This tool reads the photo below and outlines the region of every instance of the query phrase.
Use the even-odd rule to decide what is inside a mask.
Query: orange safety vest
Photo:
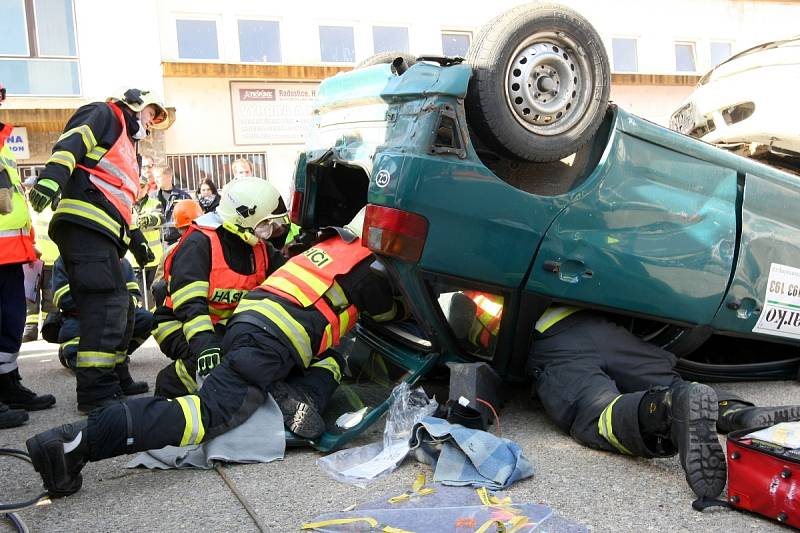
[[[0,215],[0,265],[26,263],[36,259],[34,247],[34,231],[32,226],[26,198],[21,186],[17,166],[10,148],[4,144],[6,140],[10,135],[14,127],[7,123],[0,131],[0,169],[5,169],[9,175],[12,186],[12,212],[5,215]]]
[[[347,301],[341,289],[329,291],[337,285],[335,278],[348,273],[363,260],[371,255],[371,251],[361,244],[361,240],[357,239],[349,243],[337,236],[321,242],[301,254],[294,257],[276,271],[258,288],[279,295],[302,307],[314,306],[329,322],[323,333],[317,355],[339,343],[341,336],[345,335],[354,325],[357,319],[358,311],[354,305]]]
[[[476,314],[476,319],[470,332],[470,340],[477,345],[485,348],[489,348],[492,337],[496,337],[499,332],[500,324],[502,320],[503,304],[503,297],[492,294],[476,291],[467,290],[462,292],[471,299],[477,305]]]
[[[214,228],[192,224],[183,236],[181,242],[193,231],[199,231],[209,238],[211,245],[211,270],[208,282],[209,286],[207,295],[209,312],[210,317],[214,325],[221,321],[225,322],[233,313],[242,297],[249,291],[257,287],[267,277],[268,263],[268,254],[266,244],[261,241],[254,247],[255,263],[254,274],[246,275],[238,273],[229,267],[225,259],[220,239]],[[172,261],[176,251],[180,248],[180,244],[170,250],[165,262],[164,279],[169,283]],[[168,295],[164,305],[172,310],[172,296]]]
[[[117,210],[123,218],[129,227],[132,219],[132,208],[137,196],[139,188],[139,167],[135,147],[128,136],[126,122],[122,111],[116,105],[108,104],[122,126],[122,133],[114,144],[98,162],[93,169],[80,164],[76,166],[90,174],[90,181],[98,188]]]

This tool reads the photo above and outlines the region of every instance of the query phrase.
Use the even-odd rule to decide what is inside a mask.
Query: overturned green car
[[[645,121],[608,102],[610,77],[606,55],[597,32],[578,14],[561,6],[533,4],[509,11],[488,24],[476,38],[466,59],[383,54],[321,83],[306,149],[297,162],[292,203],[292,220],[308,230],[345,223],[364,205],[369,203],[363,238],[413,310],[413,320],[383,325],[363,320],[341,349],[348,358],[348,381],[337,394],[342,400],[330,415],[329,431],[314,445],[323,450],[340,446],[383,413],[390,388],[401,380],[413,382],[447,361],[485,361],[505,379],[522,380],[535,322],[550,303],[559,302],[607,311],[642,338],[679,355],[679,371],[691,380],[794,379],[800,360],[800,184],[797,177]]]

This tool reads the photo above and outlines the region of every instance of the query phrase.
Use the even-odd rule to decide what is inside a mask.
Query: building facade
[[[479,2],[471,0],[455,3],[408,0],[399,4],[381,0],[369,3],[352,0],[331,3],[318,0],[299,2],[261,2],[257,0],[139,0],[131,13],[131,4],[113,0],[3,0],[0,34],[8,36],[0,42],[0,80],[8,89],[9,99],[0,112],[0,120],[24,127],[27,140],[20,163],[31,172],[44,162],[71,112],[82,104],[109,96],[125,85],[153,89],[162,93],[168,105],[177,111],[174,127],[147,140],[142,149],[162,164],[172,165],[180,184],[193,190],[204,176],[223,184],[230,179],[230,161],[241,156],[253,162],[257,174],[270,178],[287,198],[296,156],[300,150],[318,82],[381,51],[399,50],[418,55],[463,55],[482,24],[520,2],[512,1]],[[561,0],[587,17],[602,36],[613,69],[611,99],[626,109],[662,125],[688,95],[702,74],[719,61],[756,44],[794,35],[800,15],[799,1],[679,0],[619,0],[611,4],[586,0]]]

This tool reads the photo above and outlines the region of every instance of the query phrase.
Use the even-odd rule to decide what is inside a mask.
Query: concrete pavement
[[[519,443],[535,467],[536,475],[511,487],[506,493],[514,502],[538,502],[547,504],[568,519],[588,525],[596,532],[698,532],[786,532],[784,527],[756,516],[729,510],[710,510],[700,514],[691,509],[692,496],[677,459],[644,460],[590,450],[577,445],[529,405],[521,387],[501,412],[502,435]],[[256,531],[254,523],[216,471],[163,471],[131,470],[124,468],[131,455],[86,465],[82,490],[73,496],[18,513],[33,531],[39,532]],[[227,466],[225,470],[270,531],[298,531],[301,523],[323,513],[407,490],[419,471],[432,476],[431,468],[409,459],[391,475],[362,489],[337,482],[324,474],[315,463],[320,454],[310,449],[289,449],[284,460],[268,464]],[[30,421],[23,427],[0,431],[0,447],[24,448],[25,439],[36,432],[80,417],[75,405],[74,376],[57,361],[56,346],[39,341],[25,344],[19,360],[24,384],[37,391],[55,394],[58,400],[54,409],[30,413]],[[0,460],[0,500],[7,502],[30,498],[42,489],[39,478],[28,464],[4,456]],[[762,405],[800,403],[800,384],[793,382],[739,383],[728,388]],[[168,362],[151,340],[133,356],[132,371],[135,378],[148,380],[152,389],[157,371]],[[377,441],[383,428],[374,428],[355,444]],[[6,521],[0,520],[0,532],[14,531]],[[431,531],[442,531],[432,524]]]

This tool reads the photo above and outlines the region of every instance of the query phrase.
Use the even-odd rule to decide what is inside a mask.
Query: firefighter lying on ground
[[[76,372],[78,409],[84,412],[124,399],[115,367],[120,353],[126,351],[129,343],[134,309],[125,283],[119,258],[130,248],[140,267],[149,263],[153,256],[140,229],[133,224],[132,210],[139,188],[139,167],[136,154],[137,141],[145,138],[149,129],[168,127],[170,123],[166,107],[151,91],[130,89],[103,102],[94,102],[81,107],[71,117],[30,193],[31,206],[39,213],[59,198],[49,228],[49,235],[57,245],[67,270],[73,298],[81,318]]]
[[[175,361],[159,372],[156,381],[155,395],[171,398],[197,392],[195,377],[197,359],[200,354],[220,351],[226,324],[242,296],[265,280],[267,276],[285,261],[281,253],[262,241],[254,232],[255,227],[270,228],[288,223],[286,209],[278,191],[265,180],[254,176],[231,181],[222,191],[220,203],[215,212],[198,217],[166,257],[164,275],[167,288],[166,301],[155,311],[153,334],[163,353]]]
[[[303,254],[294,257],[242,300],[229,322],[222,350],[205,351],[198,359],[198,373],[208,375],[198,393],[169,400],[157,397],[131,400],[92,412],[88,419],[54,428],[28,439],[27,444],[35,469],[39,472],[49,493],[54,496],[66,496],[80,489],[82,481],[81,470],[86,462],[165,446],[197,444],[226,432],[245,421],[264,401],[271,386],[279,380],[285,380],[298,370],[307,369],[308,373],[292,381],[295,389],[301,388],[303,380],[310,377],[316,381],[315,394],[300,406],[302,410],[323,411],[341,375],[338,363],[332,356],[319,361],[356,322],[359,312],[386,319],[401,307],[395,299],[389,282],[370,267],[375,259],[359,239],[364,215],[363,209],[347,227],[328,230],[327,236]]]
[[[536,322],[534,340],[528,363],[534,394],[541,402],[548,416],[579,443],[592,448],[647,458],[678,456],[688,484],[698,497],[717,497],[726,484],[726,459],[717,434],[800,419],[800,406],[756,407],[751,403],[703,384],[685,382],[675,370],[676,356],[642,340],[601,313],[573,307],[553,305]]]
[[[143,308],[139,307],[140,291],[135,279],[133,269],[127,259],[121,258],[121,262],[127,288],[135,306],[133,332],[126,350],[119,353],[115,370],[123,393],[127,396],[145,393],[150,389],[145,381],[134,381],[129,372],[130,355],[149,337],[153,318],[152,313]],[[58,332],[58,342],[60,346],[58,352],[59,360],[63,366],[72,370],[76,369],[80,330],[80,317],[71,294],[67,272],[62,259],[58,258],[54,265],[52,289],[55,303],[61,311],[63,321]]]

